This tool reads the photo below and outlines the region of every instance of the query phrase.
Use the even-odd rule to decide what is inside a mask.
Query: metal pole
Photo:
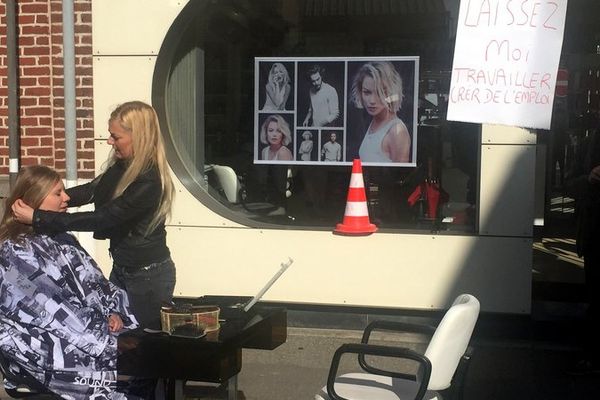
[[[77,185],[77,152],[76,119],[75,67],[74,42],[74,4],[73,0],[62,0],[62,6],[63,28],[63,54],[64,76],[64,107],[65,129],[66,184],[67,188]]]
[[[15,0],[7,0],[6,4],[7,32],[7,52],[8,96],[8,136],[9,158],[9,181],[11,189],[14,185],[19,168],[20,150],[19,125],[19,117],[18,113],[19,107],[19,99],[18,70],[19,66],[17,48],[17,36]]]

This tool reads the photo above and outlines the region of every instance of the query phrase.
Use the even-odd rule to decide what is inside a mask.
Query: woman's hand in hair
[[[33,216],[34,209],[29,206],[21,199],[17,199],[12,205],[12,210],[14,217],[18,222],[31,225],[32,224]]]

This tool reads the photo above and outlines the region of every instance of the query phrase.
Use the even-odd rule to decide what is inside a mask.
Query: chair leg
[[[228,379],[228,386],[227,390],[228,394],[228,400],[237,400],[238,382],[238,377],[239,376],[235,375]]]
[[[474,350],[470,349],[461,358],[453,379],[452,385],[447,389],[448,393],[443,395],[444,399],[453,400],[462,400],[464,395],[464,390],[465,382],[471,359],[473,351]]]

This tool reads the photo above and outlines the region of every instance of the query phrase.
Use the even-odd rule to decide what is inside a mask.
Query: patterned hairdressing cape
[[[116,287],[105,278],[95,262],[70,234],[61,234],[56,236],[38,235],[27,236],[21,244],[8,240],[0,245],[0,350],[5,358],[11,361],[11,369],[20,367],[51,390],[66,399],[125,399],[124,395],[116,390],[117,337],[108,331],[108,316],[112,313],[119,313],[126,328],[136,328],[137,322],[130,311],[127,297],[124,291]]]

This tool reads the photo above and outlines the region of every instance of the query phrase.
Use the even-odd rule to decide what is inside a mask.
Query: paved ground
[[[567,344],[558,342],[513,340],[507,341],[480,339],[475,338],[474,343],[476,350],[467,375],[464,400],[510,400],[599,399],[600,380],[593,377],[572,378],[562,371],[576,357],[576,348]],[[272,352],[258,351],[244,351],[243,360],[244,365],[239,378],[239,399],[252,400],[284,400],[313,399],[316,392],[325,384],[331,356],[340,343],[360,341],[359,332],[310,329],[290,329],[288,342]],[[225,399],[224,394],[195,397],[193,387],[188,387],[187,399]],[[415,348],[423,347],[421,341],[409,340],[393,344]]]

